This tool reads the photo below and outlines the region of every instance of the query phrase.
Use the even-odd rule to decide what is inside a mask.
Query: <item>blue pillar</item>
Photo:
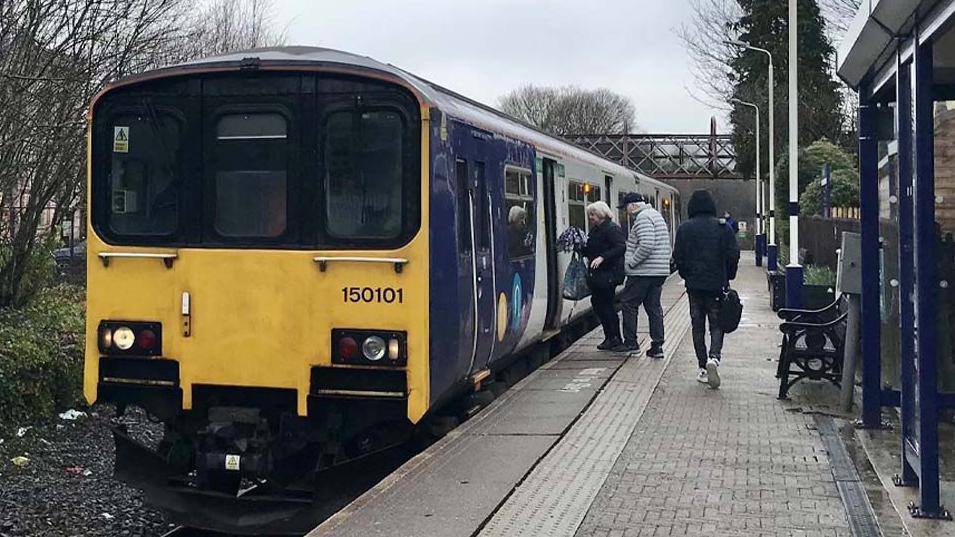
[[[914,290],[914,264],[912,202],[913,168],[914,159],[912,133],[912,88],[911,63],[897,65],[897,82],[896,101],[898,141],[898,205],[900,328],[901,395],[900,400],[901,422],[901,468],[898,485],[918,484],[917,474],[905,455],[906,439],[914,434],[915,418],[915,396],[916,392],[914,338],[914,310],[912,298]]]
[[[791,309],[799,309],[803,307],[802,302],[802,290],[804,281],[803,270],[803,266],[796,264],[791,264],[786,267],[785,275],[786,283],[786,303],[785,307]]]
[[[864,428],[877,428],[881,426],[881,395],[880,298],[879,218],[878,179],[877,105],[871,98],[869,87],[860,87],[859,125],[861,261],[862,283],[861,310],[861,341],[863,376],[862,418]]]
[[[937,311],[938,277],[936,259],[934,156],[934,113],[933,48],[931,43],[920,44],[917,33],[915,39],[916,46],[914,62],[914,89],[915,127],[914,131],[915,165],[913,218],[915,229],[914,255],[920,262],[915,265],[915,301],[914,308],[917,331],[915,352],[917,359],[918,466],[920,501],[919,511],[923,516],[936,517],[943,515],[939,495],[937,378]]]
[[[757,268],[763,266],[763,260],[765,244],[765,234],[756,234],[755,237],[756,263]],[[762,215],[757,215],[757,219],[760,220]]]
[[[767,270],[770,272],[778,272],[777,244],[771,244],[768,246],[767,263]]]

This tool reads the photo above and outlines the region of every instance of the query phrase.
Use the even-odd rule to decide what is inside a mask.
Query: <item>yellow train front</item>
[[[96,97],[90,109],[88,307],[85,395],[92,402],[141,407],[165,425],[161,443],[148,447],[117,428],[116,474],[146,491],[147,499],[182,521],[241,532],[294,524],[302,508],[314,501],[324,473],[403,442],[429,412],[471,388],[535,344],[579,323],[590,323],[589,305],[563,301],[558,283],[569,257],[553,250],[557,230],[583,222],[583,205],[592,195],[612,203],[629,191],[647,191],[674,223],[677,216],[672,189],[533,130],[455,94],[374,60],[327,49],[281,48],[229,55],[151,72],[114,83]],[[239,497],[248,485],[257,485],[256,493]]]

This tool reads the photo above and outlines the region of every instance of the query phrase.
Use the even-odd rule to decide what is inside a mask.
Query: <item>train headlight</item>
[[[388,358],[393,361],[397,360],[400,356],[400,342],[397,338],[393,338],[388,341]]]
[[[386,344],[383,338],[376,336],[371,336],[366,338],[362,345],[362,352],[365,358],[372,361],[377,361],[384,357],[386,350]]]
[[[134,343],[136,338],[132,329],[126,326],[122,326],[115,329],[112,334],[112,341],[116,348],[125,351],[130,349]]]

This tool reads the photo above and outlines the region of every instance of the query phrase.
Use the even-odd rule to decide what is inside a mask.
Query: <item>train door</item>
[[[492,209],[485,162],[475,161],[471,170],[471,227],[474,239],[474,287],[476,340],[473,346],[474,352],[472,356],[470,372],[478,371],[486,367],[491,355],[494,337],[495,293],[495,258],[493,250],[494,243]]]
[[[556,172],[556,161],[544,157],[543,161],[543,195],[542,199],[544,219],[544,229],[546,260],[547,292],[547,305],[545,321],[545,329],[549,330],[559,328],[559,318],[561,302],[560,284],[559,280],[557,252],[555,247],[557,235],[557,225]]]

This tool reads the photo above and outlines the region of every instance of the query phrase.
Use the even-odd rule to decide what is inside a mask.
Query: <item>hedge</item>
[[[39,420],[49,419],[58,410],[80,404],[82,380],[84,341],[84,288],[64,284],[42,289],[24,308],[0,310],[0,435],[6,435],[18,426],[32,424]]]

